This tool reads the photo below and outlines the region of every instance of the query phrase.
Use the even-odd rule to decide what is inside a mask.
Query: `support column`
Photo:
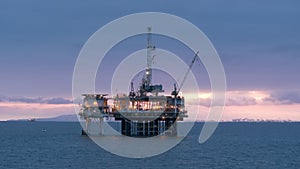
[[[143,120],[143,136],[145,136],[145,120]]]

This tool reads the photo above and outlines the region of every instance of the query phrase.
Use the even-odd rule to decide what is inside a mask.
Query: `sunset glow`
[[[46,118],[53,117],[61,115],[70,114],[74,114],[74,111],[73,104],[49,104],[31,103],[11,102],[0,102],[0,112],[1,110],[0,117],[0,121],[3,121],[15,119],[20,119],[41,118]]]
[[[222,120],[225,121],[230,121],[234,119],[239,119],[268,120],[285,120],[300,121],[300,103],[290,103],[286,101],[282,102],[279,97],[276,101],[276,98],[270,99],[272,92],[262,91],[226,91],[226,105],[224,109]],[[64,104],[31,103],[19,102],[10,102],[0,102],[0,120],[20,119],[53,117],[58,115],[71,114],[75,113],[72,103]],[[206,91],[201,91],[197,94],[193,93],[183,93],[186,101],[186,108],[188,109],[190,118],[188,120],[193,119],[198,112],[198,116],[197,120],[201,121],[206,120],[209,111],[212,94]]]

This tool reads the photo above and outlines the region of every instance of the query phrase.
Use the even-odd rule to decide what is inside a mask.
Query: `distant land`
[[[76,114],[71,114],[67,115],[63,115],[49,118],[37,118],[25,119],[9,120],[7,121],[30,121],[35,122],[33,121],[42,122],[74,122],[78,121]]]
[[[24,119],[10,120],[6,120],[9,121],[32,121],[41,122],[77,122],[78,120],[76,114],[70,114],[68,115],[64,115],[48,118],[38,118]],[[259,119],[241,118],[237,118],[239,119],[233,119],[230,121],[225,121],[223,120],[219,122],[299,122],[297,121],[287,120],[283,120]],[[201,120],[197,122],[206,122],[203,120]]]
[[[39,118],[35,120],[38,121],[55,121],[60,122],[58,121],[65,122],[69,122],[78,121],[76,114],[70,114],[68,115],[63,115],[50,118]]]

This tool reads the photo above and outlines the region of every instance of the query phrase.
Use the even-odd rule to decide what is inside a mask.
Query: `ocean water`
[[[89,138],[81,135],[81,127],[78,123],[72,122],[0,122],[0,169],[18,168],[31,169],[61,169],[68,168],[72,169],[121,168],[125,169],[134,168],[279,168],[277,169],[287,168],[300,169],[300,123],[220,123],[215,133],[205,144],[198,144],[198,136],[203,125],[202,123],[197,123],[185,139],[175,147],[169,151],[160,155],[149,158],[141,159],[133,159],[117,156],[105,151],[92,142]],[[45,128],[46,132],[42,132]]]

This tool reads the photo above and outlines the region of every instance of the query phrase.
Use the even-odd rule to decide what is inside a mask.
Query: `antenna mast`
[[[148,27],[148,36],[147,40],[148,44],[147,45],[147,61],[146,70],[144,75],[142,79],[142,85],[140,86],[139,93],[142,96],[146,96],[148,95],[146,94],[151,92],[156,95],[159,93],[157,92],[164,92],[162,85],[152,85],[151,80],[152,82],[152,64],[154,57],[154,56],[152,53],[153,49],[154,51],[156,46],[152,45],[152,40],[151,27]]]
[[[146,75],[145,84],[146,86],[150,86],[151,85],[152,75],[152,63],[153,61],[152,50],[156,49],[154,48],[156,47],[152,45],[152,40],[151,27],[148,27],[148,34],[147,43],[148,41],[147,46],[147,62]]]

